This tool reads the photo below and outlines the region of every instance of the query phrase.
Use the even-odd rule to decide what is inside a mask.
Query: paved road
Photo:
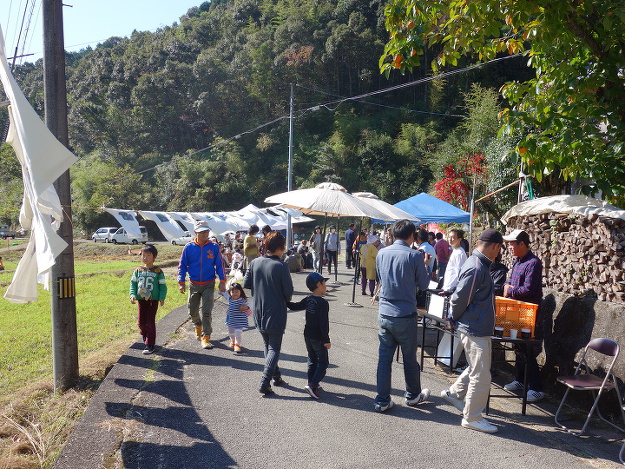
[[[529,407],[527,416],[520,415],[520,399],[493,399],[490,419],[500,430],[492,436],[460,427],[460,412],[437,397],[455,378],[427,361],[422,376],[423,385],[433,391],[429,402],[416,408],[406,407],[402,398],[403,372],[399,363],[393,369],[393,396],[396,406],[383,415],[373,412],[377,350],[376,305],[371,305],[369,297],[356,296],[365,307],[351,308],[344,305],[351,299],[350,274],[338,275],[343,284],[329,288],[332,347],[330,351],[331,366],[324,381],[322,399],[314,402],[303,389],[306,383],[306,355],[303,337],[303,312],[290,312],[280,363],[288,387],[275,389],[276,395],[263,398],[257,391],[263,364],[260,335],[251,328],[242,335],[246,353],[237,356],[226,347],[225,303],[218,302],[213,315],[215,349],[203,350],[195,338],[184,307],[173,311],[159,322],[157,343],[161,346],[155,356],[142,356],[142,343],[132,345],[107,376],[55,464],[56,469],[105,467],[152,468],[293,468],[446,468],[455,467],[506,468],[591,468],[618,467],[619,435],[604,429],[596,436],[580,439],[553,427],[553,401]],[[305,295],[304,273],[293,274],[297,299]]]

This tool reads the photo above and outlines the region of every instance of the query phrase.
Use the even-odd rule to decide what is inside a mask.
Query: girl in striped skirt
[[[246,295],[242,286],[238,283],[231,283],[227,291],[222,293],[229,303],[225,323],[228,327],[230,339],[229,347],[237,353],[241,353],[241,338],[243,328],[248,327],[248,317],[252,312],[248,303]]]

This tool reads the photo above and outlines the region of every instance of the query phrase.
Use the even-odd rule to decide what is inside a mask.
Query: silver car
[[[94,242],[102,241],[106,243],[111,242],[112,236],[118,229],[118,227],[101,227],[94,232],[91,237]]]

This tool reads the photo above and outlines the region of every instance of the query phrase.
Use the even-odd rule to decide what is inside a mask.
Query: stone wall
[[[516,217],[509,220],[507,230],[524,229],[530,236],[532,250],[543,262],[543,286],[564,293],[577,296],[593,297],[603,301],[615,302],[621,304],[625,303],[625,276],[623,272],[625,265],[625,220],[594,216],[587,218],[583,216],[552,213],[523,217]],[[512,261],[510,253],[504,253],[504,263],[510,266]]]
[[[530,236],[532,250],[543,262],[543,301],[541,305],[541,327],[544,334],[543,352],[539,358],[542,368],[542,377],[547,391],[557,399],[564,393],[564,386],[556,382],[556,376],[573,373],[585,346],[593,338],[604,337],[616,341],[623,349],[617,362],[615,373],[619,382],[621,391],[625,390],[625,284],[623,270],[625,263],[625,220],[611,218],[574,216],[553,213],[524,217],[516,217],[509,220],[506,232],[519,228],[527,231]],[[611,392],[603,401],[602,407],[614,415],[619,411]],[[605,366],[605,362],[591,361],[591,367],[601,373]],[[503,255],[505,265],[512,266],[512,255],[507,250]]]

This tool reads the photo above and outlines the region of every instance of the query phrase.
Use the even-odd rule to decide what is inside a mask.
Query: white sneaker
[[[406,399],[405,403],[409,406],[416,406],[422,403],[428,399],[430,395],[430,390],[426,388],[423,388],[420,394],[418,395],[414,398],[410,399]]]
[[[457,409],[462,412],[464,409],[465,402],[463,400],[453,397],[448,389],[446,390],[441,391],[441,398],[442,398],[446,401],[451,404]]]
[[[374,407],[375,411],[379,413],[381,413],[385,412],[391,408],[393,407],[394,403],[391,399],[387,404],[381,405],[383,404],[375,404]]]
[[[530,389],[527,393],[527,402],[532,403],[539,401],[545,398],[546,394],[542,392],[531,390]]]
[[[468,421],[463,418],[461,423],[462,427],[467,428],[486,433],[496,433],[498,430],[498,428],[490,423],[485,419],[483,418],[477,421]]]
[[[523,388],[523,384],[516,380],[504,385],[504,389],[510,391],[515,391],[522,390]]]

